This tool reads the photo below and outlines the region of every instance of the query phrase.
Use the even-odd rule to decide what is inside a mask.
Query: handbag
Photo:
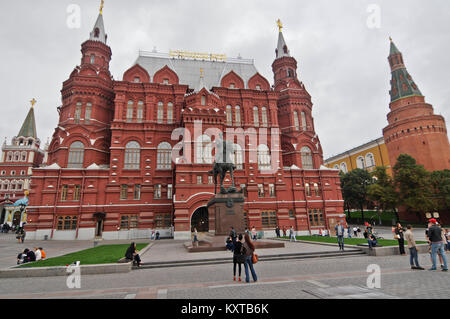
[[[253,264],[256,264],[258,261],[258,255],[255,253],[253,253],[252,260]]]
[[[395,236],[394,234],[394,239],[396,240],[400,239],[400,236],[396,234]]]

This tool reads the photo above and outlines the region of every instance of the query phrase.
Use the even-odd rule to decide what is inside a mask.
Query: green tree
[[[395,213],[397,221],[398,223],[399,219],[398,213],[396,207],[398,203],[398,195],[395,189],[394,182],[390,175],[387,172],[386,167],[381,166],[376,168],[371,174],[374,180],[374,183],[368,186],[368,199],[376,203],[377,205],[377,213],[381,224],[381,212],[391,210]]]
[[[450,170],[446,169],[441,171],[435,171],[430,174],[430,180],[433,191],[432,199],[435,203],[437,210],[448,210],[450,207]]]
[[[432,199],[433,192],[430,177],[430,173],[421,165],[416,164],[416,160],[408,154],[401,154],[398,158],[396,164],[393,169],[394,175],[394,184],[397,190],[399,202],[398,204],[405,207],[408,213],[412,213],[415,212],[420,219],[419,212],[425,213],[436,208],[435,202]]]
[[[372,179],[369,173],[362,169],[356,169],[342,176],[341,183],[341,187],[345,204],[349,207],[356,208],[360,209],[361,211],[363,221],[365,221],[364,210],[364,206],[368,203],[367,194],[368,186],[372,183]]]

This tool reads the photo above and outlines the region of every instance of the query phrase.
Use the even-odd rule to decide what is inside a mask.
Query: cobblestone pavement
[[[137,270],[127,274],[85,276],[81,277],[81,289],[67,289],[65,277],[34,278],[24,279],[2,279],[0,286],[0,298],[79,298],[138,299],[142,298],[163,299],[258,299],[262,298],[275,299],[316,299],[320,297],[316,292],[321,289],[325,291],[343,287],[356,290],[367,287],[368,272],[367,267],[375,263],[381,267],[381,288],[372,290],[377,294],[389,298],[434,298],[441,299],[448,298],[450,274],[440,271],[426,271],[411,270],[409,266],[409,258],[402,256],[378,257],[363,256],[355,257],[261,262],[254,266],[258,275],[258,282],[247,284],[232,281],[232,265],[227,264],[173,268]],[[426,268],[430,266],[429,254],[422,254],[419,259],[421,264]],[[365,294],[353,295],[352,298],[364,298]]]

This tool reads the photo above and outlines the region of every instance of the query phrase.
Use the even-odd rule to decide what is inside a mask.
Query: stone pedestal
[[[230,231],[230,227],[234,227],[236,233],[242,233],[245,231],[244,208],[244,203],[245,199],[243,193],[230,193],[226,194],[216,194],[214,198],[208,203],[209,221],[209,226],[210,232],[215,230],[215,235],[228,235]]]

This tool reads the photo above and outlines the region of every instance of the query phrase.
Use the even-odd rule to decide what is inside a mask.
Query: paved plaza
[[[81,276],[81,289],[68,289],[65,277],[28,278],[16,279],[1,279],[0,290],[0,298],[59,298],[130,299],[317,299],[344,298],[348,299],[401,298],[412,298],[439,299],[448,298],[450,275],[441,271],[414,271],[409,268],[409,256],[370,257],[366,255],[354,256],[305,259],[262,261],[255,265],[258,278],[258,283],[239,283],[232,280],[232,263],[224,264],[189,266],[173,268],[159,268],[135,270],[130,273],[88,276]],[[187,253],[183,246],[183,242],[171,240],[156,241],[142,257],[144,262],[159,262],[194,259],[231,258],[231,252]],[[281,249],[262,249],[257,252],[262,256],[277,254],[338,251],[337,247],[312,244],[286,242],[286,247]],[[50,253],[64,253],[94,246],[92,242],[66,242],[46,241],[46,247]],[[368,265],[377,265],[381,268],[380,280],[381,288],[367,288],[369,274]],[[0,243],[1,260],[4,266],[8,264],[6,255],[9,251],[14,252],[21,246],[4,238]],[[431,264],[429,254],[421,254],[419,258],[422,267],[429,268]],[[26,246],[32,246],[33,242],[26,242]],[[245,278],[244,268],[241,277]],[[101,242],[107,244],[117,242]]]

